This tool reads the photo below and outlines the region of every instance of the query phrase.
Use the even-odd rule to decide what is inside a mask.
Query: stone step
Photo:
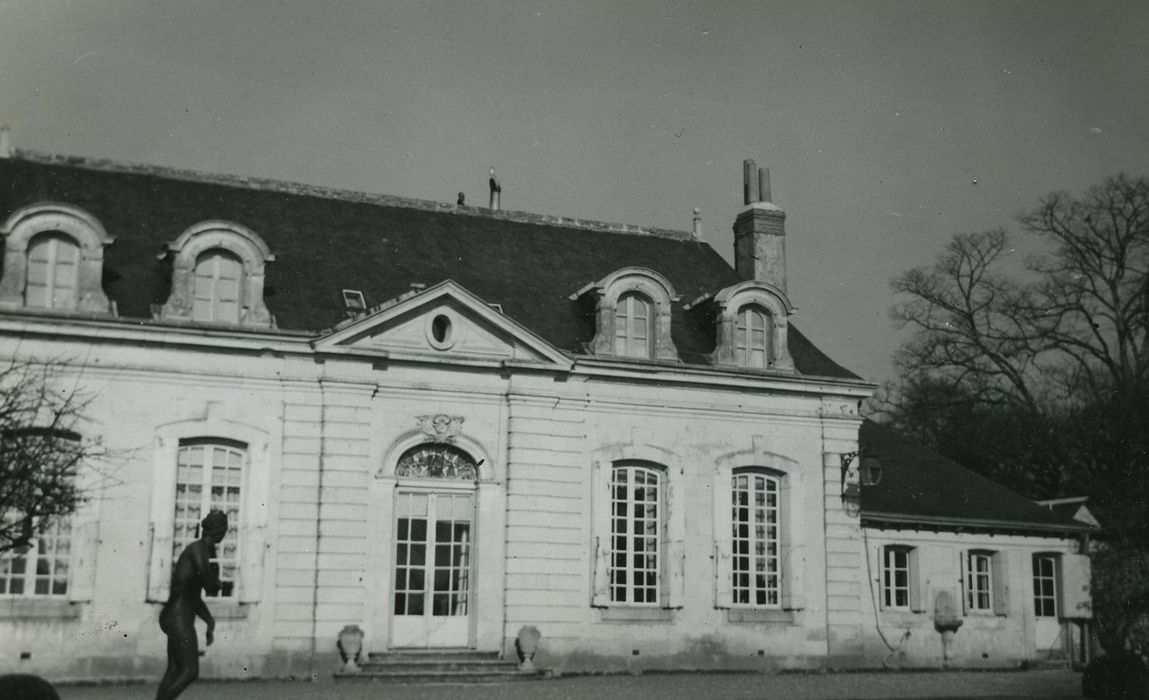
[[[410,663],[452,661],[468,662],[491,661],[501,661],[499,653],[495,651],[478,651],[470,649],[405,649],[386,652],[376,652],[368,655],[368,663]]]
[[[364,671],[381,672],[401,671],[424,672],[455,671],[483,672],[507,670],[517,670],[517,664],[496,659],[468,660],[450,660],[430,659],[408,660],[372,660],[359,664]]]
[[[535,680],[541,678],[542,674],[535,672],[521,672],[516,667],[481,671],[458,670],[432,671],[401,669],[373,670],[365,669],[358,673],[337,672],[334,677],[337,682],[372,682],[410,684],[431,684],[438,683],[453,684],[496,683]]]

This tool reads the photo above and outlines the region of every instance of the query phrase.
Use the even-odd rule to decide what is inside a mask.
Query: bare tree
[[[894,424],[951,457],[1034,498],[1087,493],[1096,507],[1109,513],[1114,530],[1129,530],[1130,541],[1147,534],[1149,516],[1149,443],[1143,421],[1149,416],[1149,179],[1117,175],[1077,197],[1061,192],[1050,194],[1020,219],[1023,229],[1047,244],[1046,255],[1027,258],[1024,270],[1009,271],[1011,247],[1002,230],[955,236],[932,267],[911,269],[893,280],[893,288],[907,299],[892,309],[893,318],[916,332],[895,357],[900,376],[876,407]]]
[[[15,362],[0,370],[0,552],[24,549],[56,519],[70,515],[85,498],[76,478],[80,466],[98,457],[102,451],[99,443],[81,435],[76,429],[90,400],[58,382],[62,364]]]

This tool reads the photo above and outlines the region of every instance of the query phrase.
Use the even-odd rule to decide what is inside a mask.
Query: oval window
[[[433,340],[439,344],[446,344],[450,341],[452,326],[451,321],[446,315],[438,315],[433,319],[431,328]]]

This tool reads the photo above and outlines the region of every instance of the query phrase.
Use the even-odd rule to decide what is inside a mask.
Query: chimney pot
[[[459,192],[457,198],[457,206],[465,206],[465,192]]]
[[[755,198],[758,194],[758,172],[756,168],[756,162],[752,159],[744,160],[744,204],[749,205],[757,201]]]
[[[501,209],[501,185],[495,175],[494,167],[489,169],[490,176],[489,180],[490,192],[490,197],[489,208],[493,210],[497,210]]]
[[[758,201],[770,203],[772,199],[770,172],[768,168],[762,168],[758,170],[759,176],[758,180],[759,184],[759,197]]]

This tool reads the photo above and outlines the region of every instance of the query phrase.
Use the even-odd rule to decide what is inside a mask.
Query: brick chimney
[[[785,226],[786,213],[771,202],[769,169],[756,169],[755,160],[744,160],[744,199],[745,209],[737,215],[733,228],[735,236],[735,268],[742,277],[772,284],[786,293]]]

